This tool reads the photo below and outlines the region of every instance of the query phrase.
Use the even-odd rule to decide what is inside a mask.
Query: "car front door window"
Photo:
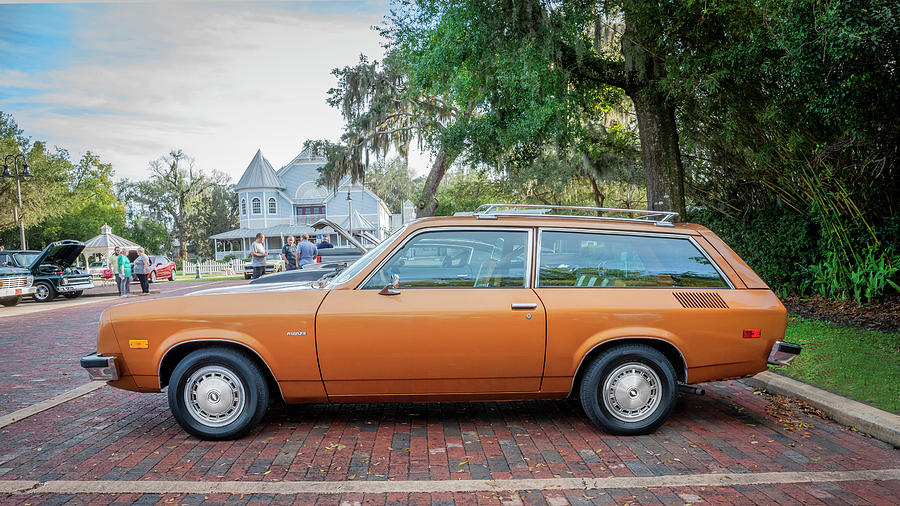
[[[528,233],[524,231],[453,230],[428,232],[417,235],[408,241],[362,285],[362,289],[382,289],[395,274],[399,276],[401,288],[522,288],[527,286],[526,265]]]

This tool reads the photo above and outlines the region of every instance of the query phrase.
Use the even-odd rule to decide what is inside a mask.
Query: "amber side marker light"
[[[149,344],[148,340],[129,340],[129,348],[134,349],[146,349],[148,348]]]
[[[744,329],[743,332],[743,338],[761,338],[761,329]]]

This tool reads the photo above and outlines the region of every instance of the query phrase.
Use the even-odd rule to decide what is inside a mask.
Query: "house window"
[[[253,214],[261,214],[261,200],[258,198],[253,198],[251,202],[251,209]]]
[[[295,211],[297,216],[306,215],[325,215],[325,206],[298,206]]]
[[[276,199],[274,198],[269,198],[268,203],[268,213],[271,214],[277,214],[277,208]]]
[[[240,210],[240,214],[242,215],[246,215],[247,213],[246,203],[246,199],[241,199]]]

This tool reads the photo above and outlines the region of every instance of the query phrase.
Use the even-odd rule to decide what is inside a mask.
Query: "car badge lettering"
[[[303,331],[294,331],[292,332],[290,331],[285,334],[288,336],[305,336],[307,332]]]

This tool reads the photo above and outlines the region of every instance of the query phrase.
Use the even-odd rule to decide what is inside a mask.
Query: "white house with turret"
[[[366,243],[368,239],[382,240],[391,232],[393,215],[380,197],[361,184],[342,183],[336,191],[317,185],[318,169],[326,163],[325,157],[316,156],[307,148],[282,168],[276,171],[259,149],[235,187],[238,197],[238,210],[240,218],[240,228],[212,236],[218,261],[231,254],[241,258],[248,257],[251,245],[259,231],[266,236],[266,246],[271,254],[278,254],[289,235],[299,236],[304,233],[325,238],[337,247],[346,246],[345,241],[330,228],[315,230],[310,225],[322,218],[327,218]],[[413,204],[406,202],[401,216],[393,216],[393,226],[410,221],[414,218]]]

